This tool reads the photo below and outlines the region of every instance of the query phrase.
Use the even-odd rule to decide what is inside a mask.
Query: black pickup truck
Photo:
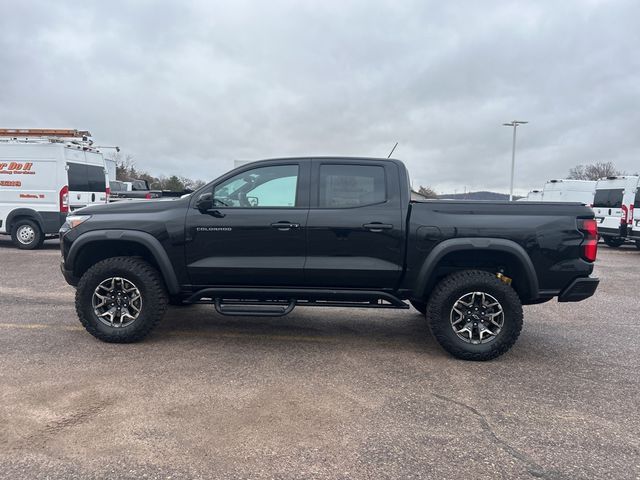
[[[411,200],[408,173],[403,163],[394,159],[334,158],[279,158],[243,165],[185,197],[169,201],[130,202],[84,208],[70,215],[61,230],[62,271],[68,283],[77,287],[76,308],[81,322],[91,334],[107,342],[132,342],[144,338],[162,318],[168,304],[211,303],[223,315],[283,316],[299,306],[409,309],[408,301],[425,316],[435,337],[449,353],[467,360],[487,360],[503,354],[515,343],[522,326],[522,305],[546,302],[556,296],[560,302],[580,301],[594,294],[599,280],[591,277],[597,249],[597,228],[592,209],[580,204],[526,203]]]

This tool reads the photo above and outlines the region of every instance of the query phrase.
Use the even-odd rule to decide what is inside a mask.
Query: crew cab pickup
[[[470,360],[487,360],[505,353],[519,337],[523,319],[522,305],[540,303],[556,298],[561,302],[580,301],[594,294],[599,279],[591,277],[597,249],[597,228],[592,209],[579,203],[493,202],[411,200],[409,177],[404,164],[396,159],[332,158],[269,159],[241,166],[188,195],[171,201],[125,202],[85,208],[70,215],[61,230],[62,271],[68,283],[77,287],[76,308],[81,323],[96,337],[107,342],[133,342],[147,336],[163,315],[168,304],[210,303],[223,315],[281,316],[300,306],[409,309],[409,303],[425,316],[436,339],[451,355]]]

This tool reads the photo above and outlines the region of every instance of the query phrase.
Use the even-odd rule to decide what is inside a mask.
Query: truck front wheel
[[[158,271],[142,259],[131,257],[113,257],[98,262],[85,272],[77,286],[75,306],[79,319],[88,332],[102,341],[116,343],[128,343],[138,341],[147,336],[161,319],[167,309],[168,297],[163,280]]]
[[[431,330],[435,338],[444,349],[456,357],[466,360],[486,361],[497,357],[508,351],[516,341],[521,331],[523,319],[522,305],[518,296],[511,286],[506,284],[489,272],[474,270],[455,272],[444,279],[435,287],[428,304],[426,316]]]

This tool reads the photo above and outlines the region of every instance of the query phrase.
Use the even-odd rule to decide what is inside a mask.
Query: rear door
[[[329,159],[312,161],[312,198],[307,225],[307,260],[305,268],[305,284],[317,287],[392,288],[399,279],[402,270],[404,249],[403,234],[404,229],[401,205],[400,185],[398,168],[393,162]]]
[[[69,191],[69,200],[70,210],[75,210],[90,205],[106,203],[107,199],[107,174],[103,159],[101,154],[94,152],[87,152],[80,150],[76,150],[69,148],[64,149],[67,165],[67,171]]]
[[[302,283],[306,249],[305,239],[309,200],[308,190],[310,162],[302,160],[265,162],[255,166],[248,166],[221,179],[192,200],[186,219],[187,243],[185,249],[186,262],[191,281],[193,285],[238,286],[298,286]],[[213,195],[213,207],[204,212],[196,208],[198,197]]]
[[[624,234],[621,230],[621,224],[624,188],[602,188],[595,191],[593,207],[596,218],[599,223],[599,231],[603,234],[611,236],[618,236]]]

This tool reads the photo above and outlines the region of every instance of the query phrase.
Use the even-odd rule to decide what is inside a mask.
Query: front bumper
[[[65,267],[64,257],[60,262],[60,269],[63,276],[66,282],[70,285],[76,287],[80,279],[74,275],[72,270],[67,270]]]
[[[558,295],[558,302],[574,302],[581,301],[592,296],[595,292],[599,284],[599,279],[594,277],[582,277],[576,279]]]

